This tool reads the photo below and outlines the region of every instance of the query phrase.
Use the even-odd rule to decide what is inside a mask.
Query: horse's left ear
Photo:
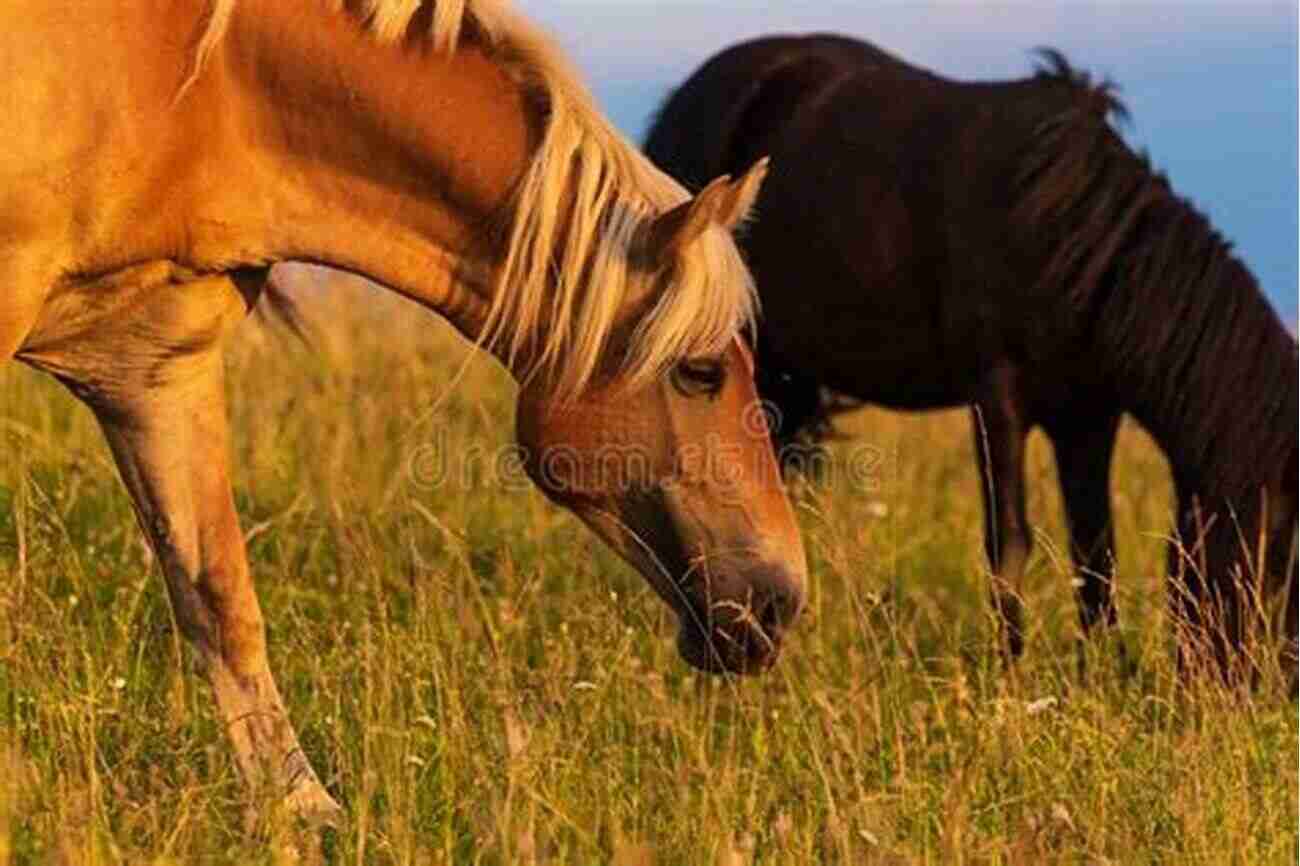
[[[694,198],[657,217],[649,228],[649,241],[651,250],[660,255],[679,253],[713,225],[731,231],[742,222],[755,202],[769,166],[769,158],[765,157],[758,161],[737,181],[726,174],[713,180]]]

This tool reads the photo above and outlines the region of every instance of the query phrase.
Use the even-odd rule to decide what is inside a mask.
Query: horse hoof
[[[326,791],[318,782],[313,782],[296,787],[285,799],[285,804],[289,811],[308,824],[315,826],[329,826],[335,828],[342,826],[345,816],[344,810]]]

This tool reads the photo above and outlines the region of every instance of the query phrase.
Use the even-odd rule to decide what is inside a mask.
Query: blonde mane
[[[633,303],[644,303],[646,311],[633,332],[619,374],[629,384],[644,383],[683,357],[717,355],[755,317],[753,283],[729,234],[721,229],[711,229],[684,252],[658,297],[653,297],[655,274],[637,255],[637,245],[652,218],[688,199],[687,191],[645,159],[604,117],[556,47],[500,0],[438,0],[432,8],[430,37],[437,49],[452,52],[469,33],[516,73],[535,85],[546,101],[546,125],[542,139],[515,195],[513,220],[482,340],[512,364],[524,353],[533,361],[523,375],[546,375],[558,395],[575,396],[604,368],[612,337]],[[426,0],[316,0],[331,10],[360,17],[378,42],[392,43],[403,39]],[[200,74],[205,60],[220,40],[238,0],[213,0],[207,26],[198,44],[191,81]]]

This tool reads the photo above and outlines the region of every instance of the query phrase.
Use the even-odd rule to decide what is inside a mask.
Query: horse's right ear
[[[753,165],[739,180],[732,180],[729,175],[722,175],[711,182],[692,199],[657,217],[649,228],[648,247],[657,256],[677,255],[713,225],[731,231],[743,221],[755,201],[768,170],[769,159],[765,157]]]

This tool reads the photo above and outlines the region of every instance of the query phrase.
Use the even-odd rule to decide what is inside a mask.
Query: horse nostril
[[[796,617],[801,607],[801,598],[797,591],[783,587],[770,590],[758,613],[758,621],[762,628],[770,634],[778,634],[788,626]]]

